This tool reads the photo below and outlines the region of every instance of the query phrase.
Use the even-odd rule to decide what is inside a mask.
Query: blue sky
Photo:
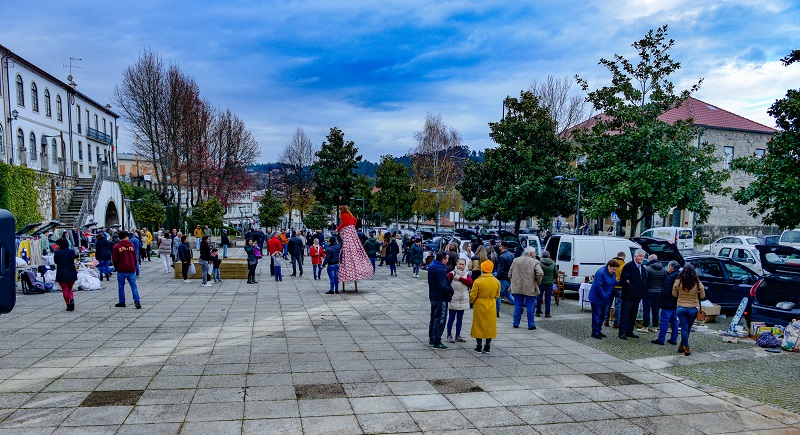
[[[368,160],[377,161],[383,154],[403,155],[415,146],[414,132],[422,128],[426,113],[438,114],[463,135],[465,145],[476,150],[492,147],[487,124],[502,117],[502,99],[528,88],[532,81],[550,76],[586,78],[592,87],[608,84],[609,74],[596,63],[617,53],[632,58],[631,43],[659,25],[668,24],[676,42],[672,56],[684,65],[672,79],[681,89],[705,78],[697,98],[770,126],[775,125],[765,110],[790,87],[800,87],[800,67],[783,68],[778,60],[792,49],[800,49],[800,4],[791,0],[739,0],[491,1],[290,1],[119,1],[114,2],[64,1],[30,1],[4,6],[0,43],[61,79],[69,73],[63,66],[72,57],[83,59],[73,74],[80,90],[100,102],[109,104],[124,69],[134,61],[145,47],[155,50],[196,80],[204,97],[221,108],[229,108],[243,120],[261,145],[260,162],[274,161],[297,127],[302,127],[318,147],[331,127],[339,127]],[[120,148],[126,149],[125,123]]]

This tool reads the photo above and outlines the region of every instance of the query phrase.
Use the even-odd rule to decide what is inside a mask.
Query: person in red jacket
[[[267,242],[267,247],[270,258],[270,275],[274,277],[274,260],[273,253],[278,252],[283,253],[283,247],[281,239],[278,237],[278,233],[274,232],[271,237]]]
[[[319,239],[315,237],[312,244],[309,249],[309,255],[311,258],[313,268],[314,278],[316,280],[321,280],[322,264],[323,260],[325,256],[325,252],[319,242]]]
[[[132,296],[137,309],[141,309],[140,299],[136,282],[136,267],[138,254],[134,245],[129,239],[129,234],[125,231],[120,231],[119,234],[120,241],[112,247],[112,260],[117,274],[119,302],[114,307],[126,307],[124,286],[126,279],[131,287]]]

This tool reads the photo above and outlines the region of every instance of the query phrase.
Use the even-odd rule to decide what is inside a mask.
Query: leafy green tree
[[[327,227],[330,214],[330,209],[319,203],[315,203],[305,215],[303,218],[303,224],[309,229],[315,230],[318,229],[323,229]]]
[[[140,187],[127,183],[119,183],[124,197],[131,199],[130,205],[135,222],[140,226],[154,229],[159,227],[166,220],[166,208],[158,194],[154,191],[149,189]]]
[[[386,155],[381,157],[381,161],[376,171],[376,187],[380,189],[375,195],[375,202],[377,210],[383,213],[383,215],[388,217],[393,216],[398,224],[402,220],[411,218],[413,214],[412,208],[416,197],[415,192],[412,187],[411,180],[409,173],[409,168],[399,162],[392,155]]]
[[[557,125],[547,106],[543,105],[538,97],[530,91],[522,91],[519,98],[508,97],[505,101],[506,114],[500,122],[489,123],[492,139],[500,146],[485,151],[483,162],[467,161],[464,169],[465,177],[457,187],[469,205],[465,214],[468,219],[486,218],[490,220],[497,219],[515,223],[515,230],[519,229],[521,221],[528,217],[536,217],[545,221],[558,214],[562,214],[575,209],[573,205],[578,196],[567,186],[558,185],[552,178],[558,175],[568,176],[573,172],[570,162],[574,160],[575,154],[570,144],[557,134]]]
[[[284,214],[284,206],[280,200],[274,196],[271,190],[267,189],[259,202],[258,214],[260,225],[264,227],[274,228],[280,226],[281,219]]]
[[[776,119],[776,124],[781,131],[772,137],[768,143],[766,152],[762,158],[756,156],[737,158],[731,164],[732,169],[739,169],[754,177],[753,182],[734,193],[733,198],[742,204],[756,203],[749,210],[753,217],[761,216],[764,224],[794,229],[800,224],[800,89],[788,89],[786,97],[775,101],[767,112]],[[783,63],[787,66],[800,60],[800,50],[794,50],[791,54],[784,58]]]
[[[352,141],[345,141],[343,132],[334,126],[327,137],[327,142],[323,142],[321,149],[315,153],[318,160],[313,164],[315,185],[313,191],[317,201],[326,206],[331,207],[349,203],[349,199],[353,194],[353,189],[356,178],[356,172],[357,164],[363,159]]]
[[[359,218],[361,223],[365,223],[368,225],[377,225],[380,217],[380,211],[376,208],[375,197],[372,192],[373,190],[373,180],[365,175],[361,174],[356,177],[353,187],[353,198],[360,198],[351,201],[348,196],[349,206],[352,212]],[[359,199],[364,198],[363,202]]]
[[[224,208],[221,203],[217,198],[211,198],[198,204],[192,209],[192,213],[187,220],[190,229],[198,225],[204,226],[207,225],[212,229],[221,229],[223,224]]]
[[[711,168],[721,159],[714,155],[714,146],[705,142],[698,146],[694,145],[698,132],[691,119],[679,120],[671,124],[657,119],[661,114],[680,105],[699,87],[702,80],[689,89],[678,92],[668,77],[682,66],[670,57],[669,52],[675,40],[667,40],[667,25],[655,30],[651,30],[640,40],[632,44],[638,54],[638,61],[633,62],[617,54],[613,60],[601,59],[599,63],[608,69],[612,75],[611,84],[591,91],[587,82],[578,77],[577,81],[587,94],[587,99],[601,115],[594,118],[594,123],[590,128],[577,131],[573,137],[586,157],[586,164],[582,166],[579,176],[584,186],[590,186],[585,202],[591,214],[605,217],[615,211],[623,221],[631,220],[635,228],[639,221],[656,213],[664,216],[674,207],[695,212],[698,222],[705,222],[712,208],[706,200],[707,194],[725,194],[729,190],[722,186],[730,175],[725,171]]]

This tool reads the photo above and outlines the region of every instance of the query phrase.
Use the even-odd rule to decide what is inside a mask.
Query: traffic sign
[[[612,212],[611,215],[611,221],[617,223],[615,222],[620,222],[620,218],[618,216],[615,212]]]

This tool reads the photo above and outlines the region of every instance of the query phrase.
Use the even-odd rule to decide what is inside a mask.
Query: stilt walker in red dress
[[[374,273],[372,266],[359,238],[355,227],[357,220],[346,205],[340,205],[341,223],[337,228],[342,241],[342,247],[338,280],[343,283],[350,281],[356,282],[356,292],[358,280],[371,278]]]

